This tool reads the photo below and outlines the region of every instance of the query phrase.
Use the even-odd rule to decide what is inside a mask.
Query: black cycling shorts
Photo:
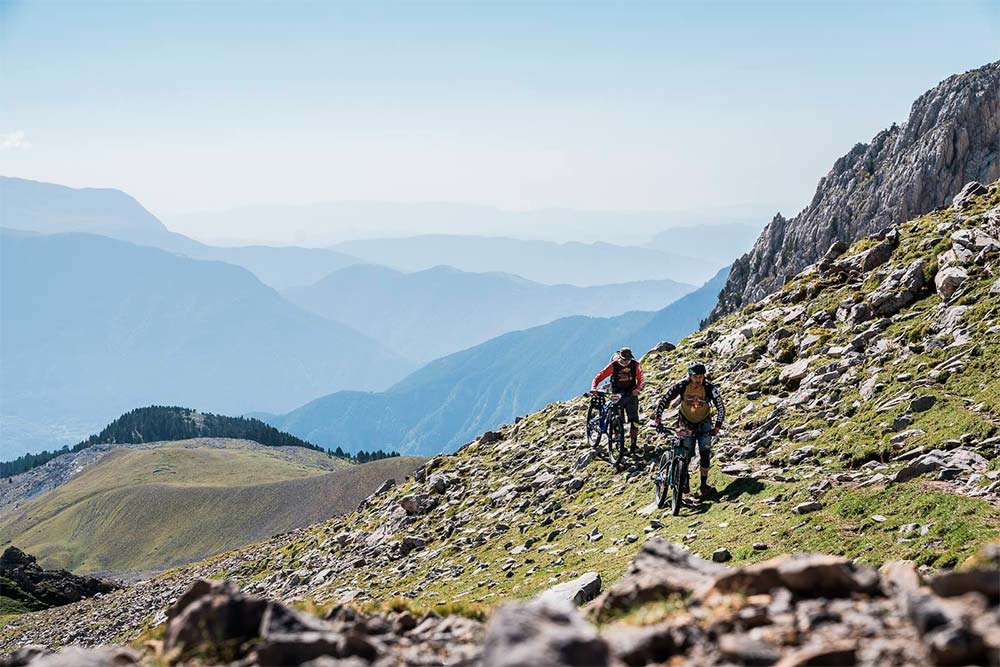
[[[621,397],[620,403],[624,408],[629,421],[632,424],[639,425],[640,421],[639,414],[639,403],[638,396],[629,394]]]

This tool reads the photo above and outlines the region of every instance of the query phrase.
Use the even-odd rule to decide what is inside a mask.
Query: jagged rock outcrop
[[[38,566],[34,557],[11,545],[0,556],[0,581],[3,585],[3,594],[30,604],[36,602],[49,607],[68,604],[100,594],[108,593],[118,588],[117,584],[101,579],[75,575],[63,570],[45,570]]]
[[[994,545],[984,551],[980,566],[935,576],[925,581],[911,561],[890,562],[878,570],[836,557],[813,554],[782,556],[741,568],[721,567],[686,553],[686,548],[656,538],[646,543],[630,571],[588,613],[604,622],[597,628],[567,600],[544,599],[500,605],[487,622],[429,613],[419,619],[404,611],[368,615],[344,605],[334,606],[322,619],[273,601],[244,594],[229,581],[198,581],[170,607],[164,640],[148,646],[158,655],[205,664],[236,664],[244,667],[309,666],[373,667],[447,665],[583,667],[663,664],[679,657],[690,665],[815,665],[994,664],[1000,653],[1000,555]],[[117,665],[138,664],[139,655],[113,647],[73,648],[54,654],[29,646],[0,665],[34,667],[68,664]],[[686,599],[676,597],[680,587],[699,591]],[[674,607],[665,613],[661,605],[674,596]],[[624,608],[608,603],[628,601]]]
[[[835,243],[849,243],[948,204],[970,180],[988,183],[1000,178],[1000,61],[972,71],[951,76],[916,100],[905,123],[883,130],[867,144],[860,143],[836,162],[830,172],[820,180],[811,203],[790,220],[778,214],[764,230],[751,251],[735,262],[710,321],[771,294],[804,268],[818,260]]]

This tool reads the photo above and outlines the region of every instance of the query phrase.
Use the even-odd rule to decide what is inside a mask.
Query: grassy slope
[[[330,473],[328,456],[306,450],[293,453],[267,449],[213,449],[192,447],[182,442],[146,449],[123,449],[115,451],[67,483],[19,508],[0,524],[0,544],[12,543],[37,556],[44,567],[61,567],[80,572],[135,569],[158,569],[191,561],[353,509],[381,480],[417,465],[413,460],[395,460],[373,466],[346,465]]]
[[[956,303],[969,305],[973,343],[950,349],[909,348],[930,336],[928,319],[940,298],[933,294],[899,313],[882,337],[894,345],[890,363],[878,372],[883,386],[873,400],[856,404],[859,380],[842,383],[825,407],[828,418],[819,418],[820,408],[806,404],[785,410],[780,421],[789,426],[807,425],[822,430],[813,444],[820,459],[787,466],[787,454],[802,445],[786,441],[775,444],[768,456],[754,460],[756,479],[730,477],[713,468],[712,483],[722,491],[722,500],[687,510],[681,517],[654,514],[663,525],[651,532],[688,543],[694,551],[706,556],[722,545],[732,550],[735,563],[764,559],[778,553],[811,550],[841,554],[874,563],[904,557],[934,567],[955,567],[1000,533],[1000,508],[988,501],[959,495],[925,477],[900,484],[861,486],[849,477],[864,461],[887,460],[900,449],[892,446],[882,428],[903,410],[875,413],[876,405],[903,390],[914,390],[904,373],[923,379],[919,391],[940,397],[933,409],[917,414],[911,427],[927,431],[904,444],[929,448],[969,432],[980,438],[995,434],[1000,417],[1000,335],[988,330],[997,320],[1000,298],[988,290],[995,277],[973,268],[968,291]],[[522,474],[532,466],[558,467],[585,449],[580,442],[584,403],[578,400],[554,405],[503,431],[506,441],[495,445],[472,445],[440,461],[439,469],[471,484],[473,479],[485,479],[485,486],[419,519],[407,531],[429,537],[427,559],[418,552],[405,563],[373,564],[312,592],[317,600],[331,599],[352,588],[363,591],[361,599],[381,600],[402,595],[432,604],[436,601],[494,602],[510,596],[529,596],[558,580],[593,569],[611,582],[623,572],[648,530],[651,517],[636,512],[651,500],[652,487],[645,474],[630,480],[599,461],[584,469],[585,487],[575,495],[559,489],[549,497],[563,508],[543,527],[537,507],[516,508],[524,494],[507,503],[492,504],[488,494],[511,482],[529,479]],[[754,334],[750,347],[759,353],[743,364],[716,355],[706,344],[713,333],[700,332],[683,341],[675,352],[646,355],[651,397],[662,391],[695,358],[705,359],[721,371],[716,376],[725,388],[730,418],[729,440],[738,446],[747,433],[772,415],[772,401],[789,395],[776,381],[782,365],[761,355],[758,348],[780,322],[772,322]],[[350,547],[332,546],[324,536],[342,529],[374,531],[385,518],[372,510],[316,528],[314,535],[287,546],[280,554],[228,572],[245,581],[263,577],[279,568],[299,566],[305,554],[324,553],[332,563],[350,557]],[[856,285],[825,282],[814,275],[797,278],[769,303],[757,304],[712,326],[716,334],[727,334],[809,283],[819,293],[802,303],[809,314],[832,307],[858,290]],[[954,213],[944,210],[907,223],[890,264],[905,265],[920,255],[932,258],[950,244],[933,231],[940,221],[953,219]],[[830,360],[820,350],[845,343],[856,333],[843,326],[823,331],[825,341],[812,350],[811,368]],[[832,479],[832,488],[819,494],[826,507],[805,517],[790,512],[793,506],[816,496],[807,488],[819,479]],[[928,367],[965,351],[970,361],[962,373],[928,378]],[[452,537],[440,538],[446,519],[466,512],[483,513]],[[930,527],[925,535],[902,537],[897,528],[912,521]],[[512,556],[511,549],[534,537],[540,540],[524,553]],[[998,189],[976,210],[978,214],[1000,202]],[[761,382],[762,397],[752,399],[746,381]],[[868,357],[857,377],[865,379],[876,367]],[[419,489],[415,481],[394,491],[394,498]],[[798,335],[807,334],[803,320],[787,326]],[[586,538],[595,527],[604,535],[599,542]],[[550,543],[545,537],[555,529],[564,531]],[[506,571],[500,566],[509,557],[517,563]],[[863,289],[870,292],[878,281],[870,277]],[[887,473],[902,467],[903,463],[888,463]],[[493,532],[501,520],[512,529]],[[753,543],[767,543],[767,550],[754,551]],[[863,239],[848,254],[871,244]],[[484,540],[474,538],[481,529],[489,536]],[[624,538],[630,534],[640,537],[634,544]]]
[[[487,445],[477,441],[452,455],[436,457],[427,467],[451,476],[453,486],[436,509],[383,536],[381,549],[367,554],[364,567],[354,567],[360,547],[331,538],[346,530],[360,542],[397,516],[401,497],[425,487],[410,479],[361,510],[169,573],[156,584],[178,590],[195,576],[228,576],[270,595],[326,606],[350,590],[363,605],[401,604],[450,611],[477,611],[510,597],[528,597],[557,581],[594,569],[609,583],[621,575],[649,533],[684,542],[695,552],[708,556],[719,546],[730,548],[735,565],[808,549],[843,555],[874,563],[905,557],[936,568],[959,565],[1000,533],[1000,509],[995,502],[959,495],[953,488],[925,476],[897,485],[859,483],[871,476],[861,466],[889,458],[894,451],[882,426],[898,413],[875,411],[876,405],[913,384],[901,378],[908,372],[920,381],[919,392],[937,395],[939,401],[928,411],[915,415],[913,426],[927,431],[902,446],[931,447],[966,433],[992,437],[1000,420],[1000,336],[992,328],[1000,311],[1000,295],[988,293],[994,277],[980,267],[972,270],[966,297],[972,342],[949,350],[932,350],[928,318],[939,297],[931,295],[899,313],[882,336],[887,353],[868,352],[856,377],[848,375],[826,394],[823,405],[788,406],[778,416],[783,425],[817,427],[816,458],[791,466],[787,454],[800,444],[781,439],[751,462],[754,474],[732,477],[720,469],[789,394],[776,381],[782,365],[758,351],[778,323],[773,320],[751,336],[747,358],[716,355],[708,344],[786,300],[799,301],[809,314],[833,307],[860,286],[805,275],[797,278],[769,302],[757,304],[681,341],[676,351],[648,354],[644,359],[649,385],[644,407],[695,358],[708,360],[723,386],[729,411],[729,435],[710,479],[721,492],[719,500],[686,508],[680,517],[641,511],[653,497],[647,471],[629,475],[597,460],[577,471],[572,463],[588,449],[581,432],[586,403],[580,399],[552,405],[500,430],[502,440]],[[903,226],[901,243],[889,264],[906,265],[918,255],[935,258],[945,244],[934,228],[952,212],[934,213]],[[813,367],[826,362],[828,347],[846,342],[854,333],[843,325],[820,332],[825,340],[804,352]],[[30,616],[0,633],[0,641],[17,642],[24,632],[59,615],[54,611]],[[300,568],[312,573],[329,567],[332,574],[320,585],[285,585],[283,573]],[[543,472],[584,479],[584,487],[575,493],[549,481],[533,490],[530,481]],[[88,606],[108,628],[120,627],[113,595]],[[930,374],[930,364],[965,353],[968,361],[961,374]],[[872,401],[858,401],[857,386],[877,368],[882,387]],[[390,546],[408,534],[425,537],[427,546],[402,558]],[[798,503],[816,498],[825,506],[802,517],[791,510]],[[926,533],[900,534],[899,526],[915,522],[927,527]],[[806,332],[806,317],[787,325],[800,338]],[[1000,206],[1000,188],[976,210]],[[136,636],[136,628],[123,628],[117,638],[126,641]],[[814,292],[806,300],[792,298],[798,289],[809,287]],[[814,494],[808,487],[822,481],[831,486]],[[499,489],[514,484],[513,493],[492,497]],[[884,471],[889,474],[904,464],[888,461]],[[871,277],[861,289],[870,292],[878,281]],[[994,448],[990,468],[1000,469]],[[863,239],[849,253],[871,244]],[[588,537],[596,529],[603,536],[597,541]],[[982,222],[974,216],[962,226]]]

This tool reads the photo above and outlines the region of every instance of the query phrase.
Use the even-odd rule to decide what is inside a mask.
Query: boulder
[[[428,491],[438,494],[443,494],[450,485],[450,479],[444,473],[434,473],[427,479],[427,487]]]
[[[426,544],[426,540],[422,537],[409,535],[404,537],[400,543],[400,554],[405,557],[415,550],[424,548]]]
[[[731,560],[732,556],[728,549],[722,547],[714,551],[712,555],[712,561],[718,563],[722,563]]]
[[[833,269],[857,275],[865,274],[889,261],[898,243],[898,234],[893,234],[870,248],[854,255],[841,258],[835,262]]]
[[[632,666],[644,666],[648,664],[667,663],[672,656],[683,653],[686,643],[681,633],[669,623],[659,623],[651,626],[637,626],[622,624],[611,626],[604,634],[609,643],[614,656],[626,664]]]
[[[438,505],[437,499],[427,494],[419,493],[415,494],[409,494],[399,499],[399,505],[409,515],[416,515],[425,514]]]
[[[545,665],[553,667],[600,666],[609,664],[610,654],[608,644],[597,632],[595,628],[584,620],[569,602],[556,603],[539,601],[528,603],[509,603],[497,608],[488,622],[480,664],[484,667],[521,667],[525,665]]]
[[[576,605],[580,605],[593,599],[600,593],[602,585],[601,576],[596,572],[589,572],[572,580],[555,585],[538,595],[535,599],[544,602],[570,602]]]
[[[935,322],[935,327],[939,332],[954,334],[961,324],[966,312],[969,310],[969,306],[950,306],[945,308]]]
[[[914,561],[902,560],[904,561],[889,561],[882,565],[879,570],[884,592],[888,594],[900,594],[915,591],[922,585],[922,579]]]
[[[798,597],[815,597],[820,596],[841,597],[860,592],[873,593],[878,591],[879,580],[878,573],[871,567],[854,563],[848,559],[818,554],[799,554],[792,556],[784,555],[729,571],[716,578],[710,590],[721,594],[742,594],[749,595],[767,593],[776,588],[785,588]]]
[[[979,568],[941,573],[931,578],[928,584],[934,593],[943,597],[954,597],[973,592],[983,594],[995,604],[1000,603],[1000,567],[992,568]]]
[[[804,358],[796,361],[784,367],[779,374],[779,381],[787,387],[792,389],[797,388],[799,384],[808,374],[808,367],[810,359]]]
[[[924,395],[913,399],[909,405],[909,411],[915,413],[924,412],[930,409],[937,402],[937,397],[933,395]]]
[[[955,196],[952,201],[952,209],[956,211],[962,211],[970,207],[973,203],[974,199],[988,193],[988,189],[982,184],[977,181],[970,181]]]
[[[968,273],[963,267],[957,266],[949,266],[937,272],[934,281],[937,292],[942,299],[946,301],[950,300],[955,293],[968,279]]]
[[[823,503],[816,501],[808,501],[795,505],[792,509],[793,512],[797,514],[805,514],[817,511],[824,507]]]
[[[660,538],[652,538],[643,545],[628,571],[594,602],[598,617],[616,610],[626,609],[645,602],[664,599],[675,593],[688,594],[709,587],[716,576],[729,571],[727,567],[710,562],[690,553],[682,545],[670,543]]]
[[[918,300],[926,291],[925,274],[928,262],[926,258],[919,258],[904,268],[898,268],[891,272],[867,298],[868,303],[875,314],[884,317],[893,315],[902,309]]]
[[[951,470],[956,472],[952,476],[982,471],[988,466],[988,461],[975,451],[963,447],[959,447],[950,451],[935,449],[923,454],[912,460],[892,477],[894,482],[904,482],[926,473],[938,471]]]
[[[269,603],[264,599],[244,596],[231,581],[216,581],[198,580],[191,587],[168,611],[167,629],[164,638],[164,651],[190,651],[207,644],[219,647],[240,645],[260,636],[262,622]]]

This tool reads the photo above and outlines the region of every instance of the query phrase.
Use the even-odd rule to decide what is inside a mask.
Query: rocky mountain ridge
[[[982,548],[1000,533],[1000,188],[971,183],[950,207],[831,251],[775,294],[673,345],[662,345],[643,358],[649,388],[644,407],[678,377],[693,359],[705,360],[727,399],[728,434],[715,446],[711,483],[720,490],[716,499],[689,503],[677,518],[652,506],[650,467],[663,445],[647,430],[644,454],[619,471],[599,459],[583,439],[584,398],[558,403],[427,462],[413,477],[379,489],[358,511],[167,573],[129,591],[0,622],[0,652],[33,642],[50,646],[130,641],[167,620],[167,608],[200,577],[230,578],[249,595],[315,608],[337,619],[336,606],[349,603],[385,619],[392,608],[446,616],[419,648],[437,660],[467,621],[512,598],[525,599],[593,572],[629,601],[593,610],[600,624],[626,619],[639,629],[613,635],[633,638],[643,649],[610,648],[591,628],[587,646],[604,645],[606,652],[564,664],[644,664],[682,653],[709,664],[805,664],[806,636],[827,642],[867,637],[837,655],[844,664],[984,661],[994,654],[992,625],[997,604],[989,594],[960,592],[957,606],[918,595],[904,604],[883,593],[887,584],[867,567],[907,559],[911,582],[975,563]],[[674,548],[649,547],[664,557],[650,561],[639,552],[645,537],[681,544],[685,553],[738,566],[730,582],[769,588],[726,603],[736,618],[705,635],[690,589],[643,598],[640,583],[676,581]],[[840,558],[809,558],[809,583],[825,572],[838,584],[817,600],[799,602],[792,566],[767,561],[774,553],[827,552]],[[497,611],[499,636],[533,637],[531,629]],[[503,659],[487,637],[481,660]],[[556,627],[585,629],[567,612]],[[721,608],[708,606],[704,622],[711,625]],[[377,651],[356,658],[364,663],[385,658]],[[727,571],[715,569],[713,589]]]
[[[834,242],[852,242],[948,204],[967,182],[975,180],[987,183],[1000,178],[1000,61],[950,77],[915,100],[906,123],[883,130],[867,144],[860,143],[835,162],[830,172],[820,180],[811,203],[790,220],[778,213],[764,230],[751,251],[736,261],[712,317],[716,318],[735,311],[774,292],[806,266],[819,260],[822,252]]]

